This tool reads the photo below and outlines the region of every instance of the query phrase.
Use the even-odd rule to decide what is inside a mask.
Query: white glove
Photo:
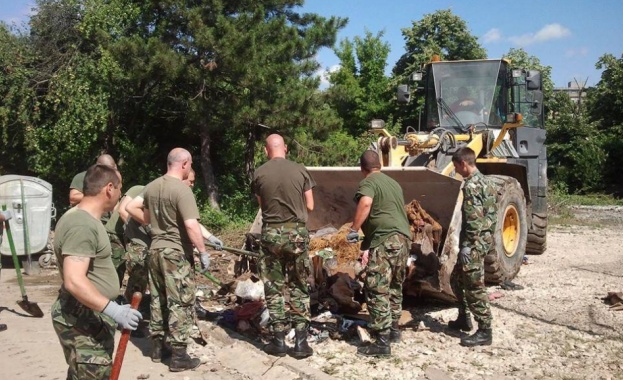
[[[131,330],[136,330],[139,322],[142,318],[141,313],[137,310],[131,308],[129,304],[124,305],[120,305],[113,301],[109,301],[109,302],[102,312],[104,314],[112,318],[117,323],[120,328]]]
[[[210,265],[210,256],[207,252],[204,252],[200,253],[200,260],[203,268],[202,272],[204,272],[208,270]]]
[[[13,215],[11,210],[7,210],[5,211],[0,211],[0,215],[2,216],[4,221],[6,221],[12,219]]]
[[[223,242],[214,235],[211,235],[208,239],[208,240],[214,247],[214,249],[218,250],[222,250],[223,248]]]
[[[459,253],[459,260],[462,265],[466,265],[470,263],[471,263],[471,248],[469,247],[462,247]]]

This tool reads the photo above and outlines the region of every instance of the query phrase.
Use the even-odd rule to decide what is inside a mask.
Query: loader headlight
[[[370,128],[373,129],[384,129],[385,125],[385,123],[383,120],[379,119],[375,119],[370,122]]]

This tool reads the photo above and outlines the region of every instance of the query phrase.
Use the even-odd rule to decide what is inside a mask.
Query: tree
[[[402,28],[402,33],[405,40],[405,52],[400,58],[393,69],[393,78],[391,83],[394,87],[400,83],[408,83],[411,75],[415,72],[419,71],[422,65],[430,61],[436,54],[443,60],[469,60],[486,58],[486,51],[478,43],[477,38],[471,34],[465,21],[448,9],[425,15],[420,21],[414,21],[411,28]],[[408,107],[396,107],[393,116],[394,120],[400,120],[406,125],[418,125],[418,114],[423,104],[423,100],[412,96],[415,101]]]
[[[596,123],[589,121],[585,114],[576,107],[567,94],[557,92],[550,101],[550,107],[555,111],[547,122],[548,171],[550,179],[555,183],[563,184],[570,193],[583,193],[602,190],[604,184],[603,169],[607,156],[603,146],[603,140]]]
[[[618,169],[623,166],[623,141],[621,137],[623,133],[623,79],[623,55],[617,59],[613,54],[604,54],[596,64],[596,69],[603,69],[600,80],[594,88],[588,89],[586,107],[590,121],[596,124],[598,129],[602,133],[604,151],[608,152],[608,157],[603,166],[603,170],[607,185],[614,191],[620,194],[623,181]]]
[[[172,130],[173,134],[181,132],[188,141],[198,141],[199,159],[206,187],[206,194],[212,207],[219,207],[218,191],[216,177],[219,169],[226,173],[240,168],[248,180],[252,172],[255,143],[259,135],[258,124],[268,125],[289,134],[300,125],[312,124],[308,116],[318,114],[309,109],[320,81],[312,76],[318,66],[313,57],[320,47],[333,45],[337,31],[345,25],[346,20],[339,18],[326,19],[314,14],[299,14],[293,9],[303,1],[275,1],[233,2],[220,0],[189,2],[178,0],[164,3],[139,2],[141,9],[135,30],[118,44],[118,58],[129,57],[123,61],[124,70],[138,74],[133,79],[136,99],[160,105],[152,114],[162,125],[185,127]],[[214,151],[214,147],[230,141],[245,141],[245,153],[232,162]],[[180,141],[180,137],[163,140],[168,131],[158,129],[158,141]]]
[[[479,45],[477,38],[470,33],[466,22],[458,16],[454,15],[450,9],[448,9],[425,15],[420,21],[414,21],[411,28],[401,29],[405,40],[405,52],[398,61],[393,70],[393,74],[406,80],[412,72],[416,71],[436,54],[443,60],[459,60],[482,59],[486,58],[486,50]]]
[[[367,30],[364,38],[355,37],[353,41],[346,39],[341,41],[339,48],[335,49],[336,54],[340,60],[340,69],[330,74],[329,81],[332,85],[326,92],[328,101],[344,122],[344,128],[353,136],[358,136],[367,130],[370,120],[379,118],[386,119],[390,112],[393,93],[390,88],[390,83],[384,72],[390,48],[388,43],[380,41],[384,33],[380,32],[375,36]]]

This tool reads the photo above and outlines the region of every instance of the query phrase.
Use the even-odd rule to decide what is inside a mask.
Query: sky
[[[568,83],[578,81],[593,85],[600,81],[601,71],[596,69],[595,65],[601,56],[608,53],[620,58],[623,53],[623,0],[615,0],[441,0],[306,0],[300,11],[314,13],[327,17],[333,16],[346,17],[350,20],[346,27],[339,32],[337,41],[347,38],[352,40],[356,36],[364,37],[366,29],[375,35],[383,30],[382,41],[389,43],[391,49],[386,72],[390,73],[395,63],[406,50],[401,30],[411,28],[413,23],[438,10],[451,9],[453,13],[465,21],[471,34],[477,37],[481,46],[485,48],[489,58],[500,58],[512,48],[523,48],[529,55],[537,57],[543,65],[552,67],[552,79],[556,87],[567,87]],[[35,2],[31,0],[0,0],[0,20],[10,24],[27,21]],[[316,55],[323,71],[329,71],[340,62],[331,49],[325,48]]]

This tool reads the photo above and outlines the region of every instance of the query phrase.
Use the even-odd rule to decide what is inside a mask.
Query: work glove
[[[469,247],[462,247],[459,253],[459,261],[462,265],[466,265],[470,263],[471,263],[471,248]]]
[[[200,260],[203,268],[202,273],[207,271],[209,269],[210,263],[211,261],[210,256],[207,252],[203,252],[201,253],[200,254]]]
[[[2,215],[3,219],[6,221],[12,219],[13,215],[11,210],[7,210],[5,211],[0,211],[0,215]]]
[[[222,250],[223,248],[223,242],[215,236],[213,235],[211,235],[207,240],[213,245],[214,249],[218,250]]]
[[[109,301],[109,302],[102,312],[104,314],[112,318],[118,325],[121,329],[135,330],[137,329],[139,322],[142,318],[141,314],[138,310],[132,309],[129,304],[124,305],[120,305],[113,301]]]
[[[358,231],[351,229],[349,233],[346,236],[346,241],[350,243],[357,243],[360,239],[360,237]]]

